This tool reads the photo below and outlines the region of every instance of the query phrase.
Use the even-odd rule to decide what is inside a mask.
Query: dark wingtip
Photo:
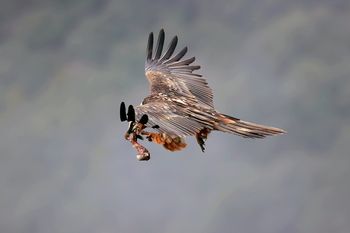
[[[185,47],[173,57],[167,61],[166,60],[165,64],[169,64],[173,62],[179,61],[182,57],[184,57],[188,50],[188,47],[187,46]]]
[[[150,61],[152,59],[153,43],[153,33],[152,31],[149,35],[148,39],[147,48],[147,61]]]
[[[127,120],[126,110],[125,103],[123,102],[121,102],[120,109],[120,120],[123,122]]]
[[[166,60],[170,58],[174,52],[178,42],[178,37],[176,36],[175,35],[169,44],[167,51],[160,60],[161,61],[162,61]]]
[[[159,32],[159,36],[161,34],[165,34],[165,32],[163,28],[161,28]]]
[[[145,113],[143,116],[142,114],[141,120],[140,118],[139,123],[143,124],[144,125],[148,123],[148,117]]]
[[[164,30],[162,29],[161,29],[158,36],[157,45],[156,51],[155,60],[159,59],[161,56],[161,55],[163,48],[165,36]]]
[[[191,70],[198,70],[202,67],[199,65],[195,65],[197,66],[189,66]]]
[[[131,120],[131,122],[135,122],[135,111],[132,105],[129,105],[128,110],[127,119],[130,123]]]

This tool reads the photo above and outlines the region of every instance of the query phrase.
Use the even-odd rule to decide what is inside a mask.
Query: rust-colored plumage
[[[195,61],[195,57],[183,58],[187,52],[187,46],[174,55],[175,50],[178,40],[176,35],[169,44],[168,49],[163,53],[164,40],[165,40],[164,29],[160,30],[155,49],[153,49],[154,41],[153,33],[150,33],[147,46],[147,57],[145,65],[145,74],[150,84],[150,95],[145,97],[141,105],[135,107],[136,122],[143,116],[147,115],[147,122],[138,128],[134,127],[136,131],[131,130],[127,136],[131,133],[136,137],[126,137],[133,143],[137,143],[137,136],[144,135],[151,141],[163,145],[167,150],[174,151],[180,150],[186,147],[184,137],[193,135],[204,152],[204,142],[211,131],[215,130],[235,134],[247,138],[260,138],[285,133],[282,129],[257,124],[241,120],[221,113],[215,110],[213,102],[213,93],[207,82],[200,74],[194,73],[201,66],[191,64]],[[145,127],[152,128],[157,132],[146,132]]]

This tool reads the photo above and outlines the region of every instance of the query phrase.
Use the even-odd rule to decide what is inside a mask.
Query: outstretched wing
[[[140,105],[135,108],[136,116],[137,119],[140,119],[142,115],[146,114],[149,118],[147,125],[148,127],[159,126],[156,130],[166,133],[170,135],[185,136],[189,136],[194,135],[198,132],[204,127],[209,129],[213,129],[214,121],[215,121],[212,115],[196,109],[188,108],[180,108],[175,105],[168,105],[161,102],[152,102],[146,104]]]
[[[177,36],[174,37],[169,44],[167,51],[162,56],[165,35],[163,29],[160,29],[154,56],[153,55],[153,33],[149,34],[147,49],[147,59],[145,65],[145,74],[150,83],[151,95],[163,93],[176,93],[177,95],[192,99],[200,104],[213,108],[213,94],[211,89],[208,85],[207,81],[198,74],[192,72],[201,68],[197,65],[191,65],[195,60],[195,56],[187,59],[183,59],[187,51],[187,47],[183,48],[180,52],[173,56],[178,40]]]

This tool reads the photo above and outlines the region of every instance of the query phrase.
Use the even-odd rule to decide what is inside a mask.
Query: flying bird
[[[184,58],[189,48],[185,47],[174,55],[178,41],[178,37],[174,36],[170,42],[167,49],[163,52],[165,36],[164,30],[162,28],[159,33],[155,49],[153,48],[154,42],[154,37],[152,31],[149,35],[147,47],[147,56],[145,64],[145,73],[150,85],[150,93],[142,102],[139,106],[134,107],[130,105],[127,112],[124,101],[120,106],[120,115],[121,121],[129,121],[129,127],[124,137],[130,141],[137,151],[139,160],[150,160],[150,154],[148,150],[136,141],[144,136],[150,141],[163,145],[165,149],[172,151],[179,151],[186,147],[185,136],[194,136],[203,153],[205,149],[205,141],[211,131],[218,131],[235,134],[245,138],[262,138],[269,136],[285,133],[285,131],[281,129],[249,122],[221,113],[215,109],[213,102],[213,92],[204,78],[195,72],[200,69],[200,65],[193,65],[196,57]],[[146,127],[152,130],[146,132]]]

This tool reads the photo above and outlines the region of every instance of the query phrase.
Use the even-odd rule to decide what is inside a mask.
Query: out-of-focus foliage
[[[233,1],[137,1],[87,0],[67,1],[14,0],[2,2],[0,11],[0,231],[8,233],[31,232],[35,233],[60,232],[86,233],[91,232],[282,232],[335,233],[350,231],[350,168],[350,42],[350,4],[348,0],[318,1],[237,0]],[[137,162],[133,148],[122,138],[127,125],[120,124],[118,113],[119,103],[124,100],[128,104],[138,104],[148,92],[148,84],[143,73],[146,42],[149,31],[157,31],[163,27],[168,38],[178,34],[180,45],[187,46],[202,67],[201,72],[207,79],[215,94],[214,100],[218,109],[233,116],[286,129],[288,135],[262,140],[245,140],[232,135],[213,133],[209,139],[204,157],[193,140],[189,140],[189,148],[179,153],[170,153],[157,146],[146,144],[152,153],[152,159],[146,163]]]

